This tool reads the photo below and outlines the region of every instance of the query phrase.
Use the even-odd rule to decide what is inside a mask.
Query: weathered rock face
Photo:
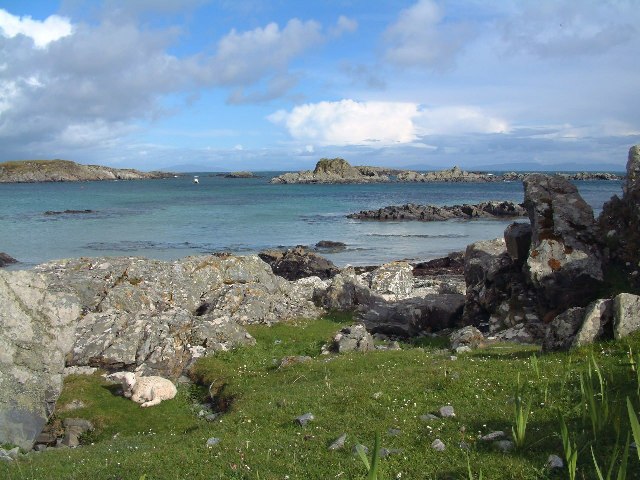
[[[623,293],[616,296],[613,300],[614,329],[613,334],[616,339],[622,338],[640,329],[640,296],[626,293]]]
[[[585,308],[581,307],[573,307],[558,315],[554,318],[550,324],[542,346],[544,351],[567,350],[572,346],[573,341],[583,322],[585,313]]]
[[[337,274],[339,270],[332,262],[317,254],[310,252],[301,246],[281,252],[276,250],[263,251],[258,256],[272,267],[272,272],[288,280],[297,280],[302,278],[314,276],[324,279],[330,278]]]
[[[31,448],[35,439],[49,419],[62,388],[62,372],[65,365],[64,356],[73,346],[75,322],[81,311],[80,305],[72,295],[50,291],[45,276],[30,272],[0,272],[0,443],[15,444],[27,450]]]
[[[0,252],[0,268],[4,267],[11,264],[17,263],[17,260],[9,255],[3,252]]]
[[[316,288],[314,295],[317,303],[323,306],[328,310],[345,311],[351,311],[356,309],[360,306],[368,305],[371,300],[371,292],[368,286],[359,281],[353,269],[345,269],[344,271],[333,278],[326,289]]]
[[[526,176],[524,181],[525,191],[525,206],[528,211],[532,229],[532,243],[526,266],[529,279],[536,289],[541,310],[561,312],[572,306],[583,306],[593,299],[595,292],[603,280],[602,261],[591,207],[580,196],[575,186],[562,177],[537,174]]]
[[[530,223],[514,223],[507,227],[504,233],[504,237],[507,251],[513,262],[519,266],[524,264],[528,257],[531,244],[532,232]]]
[[[473,349],[483,345],[485,339],[482,333],[476,328],[469,325],[451,333],[449,338],[451,347],[454,350],[465,346]]]
[[[374,349],[374,343],[373,338],[364,326],[359,324],[358,324],[345,327],[338,332],[333,339],[332,350],[341,353],[354,352],[352,351],[366,352]]]
[[[627,165],[627,175],[623,190],[622,198],[615,196],[603,206],[603,210],[598,220],[601,235],[606,238],[606,243],[609,248],[609,255],[612,261],[621,265],[629,272],[640,270],[640,144],[630,148]],[[640,282],[640,277],[636,275],[635,282]]]
[[[287,173],[271,179],[271,183],[278,184],[303,183],[361,183],[384,182],[389,181],[389,177],[383,174],[381,170],[369,167],[364,168],[351,166],[346,160],[339,158],[332,159],[321,159],[316,165],[314,171],[303,171],[295,173]]]
[[[40,265],[37,270],[50,276],[50,289],[77,295],[86,314],[78,321],[74,344],[67,357],[67,365],[97,366],[112,370],[132,370],[145,375],[158,375],[174,379],[182,373],[194,359],[207,353],[254,342],[241,325],[256,323],[269,323],[294,318],[318,316],[322,311],[313,303],[314,281],[289,282],[273,274],[268,266],[257,257],[208,256],[187,258],[173,263],[137,258],[80,259]]]
[[[412,268],[410,264],[406,262],[397,261],[383,265],[372,272],[370,278],[370,288],[373,292],[384,295],[391,295],[397,297],[403,297],[410,294],[413,288],[413,279]]]
[[[357,213],[349,214],[348,218],[375,220],[397,220],[440,221],[452,219],[462,219],[469,220],[482,218],[487,219],[521,217],[526,216],[527,213],[523,206],[512,202],[504,201],[490,201],[477,204],[468,204],[448,206],[424,205],[409,204],[398,206],[389,206],[375,210],[362,211]]]
[[[399,181],[410,182],[493,182],[502,178],[489,174],[463,171],[457,165],[449,169],[424,173],[425,174],[412,171],[405,171],[400,173],[397,177]]]

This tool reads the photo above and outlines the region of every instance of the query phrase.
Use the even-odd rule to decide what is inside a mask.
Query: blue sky
[[[640,48],[640,10],[636,0],[443,0],[391,1],[331,0],[319,1],[195,0],[0,1],[0,159],[56,158],[149,170],[187,164],[214,170],[295,170],[313,167],[318,158],[342,156],[354,164],[434,167],[503,165],[505,170],[534,163],[549,169],[571,163],[581,168],[609,166],[622,171],[629,146],[640,142],[640,65],[636,59]]]

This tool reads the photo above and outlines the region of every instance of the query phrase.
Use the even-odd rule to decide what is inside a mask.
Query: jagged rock
[[[7,254],[3,252],[0,252],[0,268],[4,267],[11,264],[12,264],[19,262],[14,258]]]
[[[515,222],[506,228],[504,235],[507,251],[512,260],[518,265],[523,265],[528,256],[531,243],[532,233],[531,225],[528,223],[515,223]]]
[[[640,329],[640,296],[627,293],[622,293],[613,298],[614,324],[614,338],[619,339],[624,337]]]
[[[612,322],[612,313],[613,302],[609,299],[598,299],[587,306],[585,312],[581,327],[575,336],[572,343],[572,347],[577,347],[592,343],[596,340],[605,337],[605,329],[609,330],[608,337],[611,337],[610,329]]]
[[[532,243],[527,263],[528,278],[536,288],[541,310],[548,312],[561,312],[572,306],[584,306],[591,300],[603,280],[602,261],[591,207],[580,196],[576,187],[563,177],[538,174],[531,174],[524,179],[525,193],[525,206],[529,214],[532,228]]]
[[[397,177],[399,181],[414,182],[491,182],[501,179],[494,175],[485,173],[469,172],[461,170],[457,165],[449,169],[438,171],[428,172],[423,174],[411,171],[405,171],[398,174]]]
[[[459,294],[440,294],[421,297],[413,297],[393,302],[381,300],[372,300],[360,317],[365,323],[370,332],[397,335],[405,337],[413,336],[423,332],[431,332],[453,327],[459,323],[461,318],[465,300],[464,296]]]
[[[322,252],[327,253],[334,253],[343,251],[348,247],[345,243],[337,241],[323,240],[315,243],[315,249]]]
[[[464,272],[464,252],[451,252],[445,257],[415,264],[413,271],[414,277],[441,275],[462,275]]]
[[[369,288],[361,283],[357,278],[354,271],[350,269],[334,276],[326,289],[318,288],[315,292],[315,297],[317,302],[329,310],[344,311],[348,311],[356,309],[359,305],[368,305],[371,301],[371,293]]]
[[[328,450],[336,450],[344,448],[345,442],[347,437],[347,433],[344,433],[333,442],[332,443],[328,448]]]
[[[341,329],[334,337],[332,347],[333,350],[339,353],[343,353],[355,351],[364,352],[374,350],[374,343],[373,338],[364,325],[356,324]]]
[[[270,265],[274,273],[288,280],[296,280],[307,277],[316,276],[322,279],[327,279],[336,275],[340,271],[332,262],[312,252],[307,251],[304,247],[299,246],[282,252],[276,251],[265,251],[260,253],[259,257]]]
[[[383,265],[372,272],[370,279],[370,289],[374,292],[385,295],[393,295],[397,297],[403,297],[409,295],[413,288],[413,280],[412,267],[407,262],[397,261]]]
[[[630,273],[640,263],[640,145],[636,145],[630,148],[626,168],[627,173],[625,182],[623,186],[623,197],[613,196],[610,201],[605,203],[598,220],[598,225],[602,236],[605,237],[611,262],[615,263],[624,268]],[[640,279],[636,278],[632,280],[637,286]],[[630,264],[630,268],[625,268],[626,264]]]
[[[399,220],[438,221],[453,219],[463,219],[468,220],[480,218],[509,218],[526,216],[526,211],[522,205],[506,201],[490,201],[472,205],[467,204],[448,206],[405,204],[400,206],[389,206],[375,210],[362,211],[348,215],[347,218],[374,220]]]
[[[362,183],[385,182],[389,181],[389,177],[380,170],[370,167],[353,167],[345,160],[340,158],[328,159],[324,158],[317,162],[314,171],[303,171],[295,173],[287,173],[273,178],[270,183],[277,184],[283,184],[300,183],[304,184],[313,183]]]
[[[485,340],[484,335],[476,328],[472,326],[467,326],[451,333],[449,337],[451,349],[455,350],[462,346],[466,346],[472,348],[477,348],[483,344]]]
[[[14,444],[30,451],[36,438],[50,417],[62,387],[62,372],[65,365],[64,354],[71,349],[73,343],[75,322],[81,312],[81,306],[73,295],[52,291],[43,275],[28,271],[0,272],[0,443]]]
[[[548,326],[547,332],[542,347],[544,351],[568,350],[573,343],[575,336],[582,325],[585,315],[586,308],[580,307],[573,307],[556,316]]]

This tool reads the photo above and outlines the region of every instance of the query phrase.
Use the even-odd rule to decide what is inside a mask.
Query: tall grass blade
[[[640,424],[637,416],[634,410],[630,399],[627,396],[627,408],[628,414],[633,436],[634,441],[636,445],[636,452],[640,461]]]
[[[372,456],[371,467],[369,471],[368,480],[378,480],[378,472],[380,452],[380,436],[379,432],[376,432],[375,437],[374,447],[374,451]]]
[[[569,476],[569,480],[575,480],[576,476],[577,464],[577,459],[578,455],[577,448],[575,442],[571,442],[565,420],[561,416],[561,434],[566,463]]]

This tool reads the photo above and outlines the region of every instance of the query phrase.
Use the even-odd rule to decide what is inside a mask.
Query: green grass
[[[640,351],[640,335],[621,342],[599,344],[569,353],[542,355],[532,362],[531,356],[539,353],[537,348],[502,344],[453,359],[438,346],[404,344],[402,350],[331,356],[320,356],[320,346],[350,319],[343,317],[249,328],[258,345],[201,359],[192,372],[204,387],[180,386],[177,398],[146,410],[119,396],[98,376],[68,378],[58,406],[80,399],[86,406],[79,410],[58,413],[58,419],[68,416],[88,418],[99,427],[83,440],[87,444],[79,449],[54,450],[30,455],[11,465],[0,463],[0,478],[67,479],[160,479],[365,479],[368,472],[360,458],[351,451],[358,440],[368,446],[373,459],[373,441],[379,433],[381,448],[402,450],[378,461],[377,479],[460,479],[481,474],[485,479],[513,479],[568,478],[567,471],[549,472],[543,468],[550,453],[564,457],[559,418],[563,417],[578,453],[576,479],[597,478],[591,451],[598,464],[609,466],[618,439],[625,439],[630,431],[627,396],[637,414],[639,402],[635,374],[628,365],[628,350]],[[607,399],[610,403],[611,419],[594,442],[591,421],[586,421],[579,376],[586,374],[592,355],[607,381]],[[514,391],[531,401],[524,447],[504,454],[477,440],[478,436],[498,429],[509,433],[514,420]],[[203,401],[211,384],[229,411],[212,423],[198,417],[194,405]],[[424,423],[419,416],[437,412],[442,405],[453,405],[457,417]],[[281,358],[288,355],[312,355],[313,361],[281,369],[277,368]],[[640,478],[640,463],[634,450],[630,451],[627,478]],[[327,447],[344,432],[348,435],[344,450],[329,451]],[[311,412],[316,418],[304,428],[293,423],[296,416]],[[434,452],[429,446],[438,437],[446,444],[445,452]],[[205,445],[208,437],[218,437],[222,441],[211,449]],[[471,447],[467,451],[458,447],[462,440]],[[391,427],[402,431],[397,435],[388,434]]]

